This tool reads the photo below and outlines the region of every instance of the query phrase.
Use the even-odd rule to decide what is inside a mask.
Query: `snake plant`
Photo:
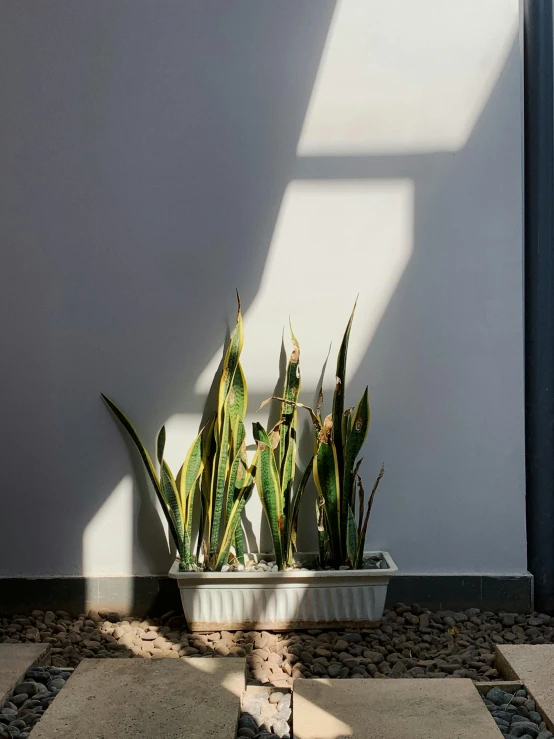
[[[362,568],[363,552],[368,521],[376,491],[384,472],[382,466],[365,508],[365,495],[359,469],[362,459],[357,459],[369,430],[370,412],[368,386],[364,391],[356,407],[345,409],[345,384],[348,344],[356,306],[354,306],[344,334],[337,358],[336,381],[333,399],[332,412],[322,421],[321,408],[323,397],[321,392],[315,419],[316,438],[315,442],[316,450],[313,465],[313,472],[319,499],[319,510],[318,531],[323,530],[324,536],[319,550],[325,549],[325,559],[335,566],[345,565],[355,569]],[[356,506],[359,513],[356,520]]]
[[[267,432],[260,423],[253,423],[253,433],[257,446],[256,484],[272,536],[276,563],[280,570],[293,563],[293,556],[296,545],[297,524],[300,501],[311,472],[311,461],[296,488],[293,492],[296,469],[297,439],[297,401],[300,389],[300,347],[291,327],[291,336],[293,347],[286,370],[281,404],[280,419],[271,431]],[[262,403],[262,407],[271,399]]]
[[[295,408],[305,408],[310,414],[315,432],[312,468],[317,492],[316,506],[321,566],[328,564],[334,567],[345,566],[356,569],[362,568],[363,552],[368,522],[376,491],[385,470],[382,466],[366,505],[364,490],[359,470],[362,459],[357,458],[367,435],[370,421],[369,395],[367,386],[356,407],[344,409],[345,384],[348,345],[356,304],[347,325],[338,354],[332,412],[323,419],[321,412],[324,393],[320,392],[316,410],[295,400]],[[274,396],[274,399],[286,402],[286,398]]]
[[[158,472],[132,424],[120,408],[107,395],[103,397],[138,449],[163,511],[180,557],[182,569],[189,569],[201,562],[206,569],[219,570],[228,562],[230,547],[234,544],[237,558],[243,561],[242,529],[240,524],[241,514],[254,486],[253,467],[249,467],[246,454],[244,419],[247,407],[247,388],[240,362],[240,356],[244,339],[243,323],[239,300],[236,324],[225,353],[219,387],[216,415],[199,433],[193,441],[176,479],[164,457],[165,439],[165,425],[159,432],[156,445],[157,450]],[[197,489],[200,490],[201,511],[197,536],[192,537],[193,511]],[[193,550],[195,537],[198,542]]]

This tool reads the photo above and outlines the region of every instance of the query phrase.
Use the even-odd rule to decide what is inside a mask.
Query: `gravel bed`
[[[52,667],[33,667],[28,670],[23,681],[15,687],[4,706],[0,711],[0,739],[27,739],[33,727],[40,719],[56,696],[64,686],[71,673],[70,671]]]
[[[481,682],[500,678],[493,661],[495,644],[535,644],[554,643],[554,618],[538,613],[523,615],[487,612],[471,609],[461,612],[444,611],[432,612],[417,606],[398,605],[385,613],[381,622],[375,628],[277,633],[240,631],[234,632],[188,633],[184,617],[170,613],[154,620],[123,619],[116,613],[87,613],[74,618],[63,611],[34,611],[29,615],[0,619],[0,643],[41,642],[51,644],[52,664],[56,667],[76,667],[82,659],[91,657],[121,658],[246,657],[248,684],[269,685],[282,689],[291,687],[295,677],[368,678],[448,678],[465,677]]]
[[[507,739],[553,739],[554,735],[549,731],[541,716],[537,711],[535,701],[530,697],[525,689],[514,689],[513,693],[495,686],[482,697],[485,704],[503,735]]]
[[[239,563],[232,565],[223,565],[222,572],[279,572],[278,566],[272,561],[249,559],[244,566]],[[380,555],[368,555],[363,558],[361,569],[389,569],[387,561]],[[291,566],[285,568],[286,571],[295,571],[322,570],[317,557],[312,559],[302,560],[298,560]],[[352,568],[346,565],[340,565],[337,570],[351,570]],[[333,571],[337,569],[330,566],[323,567],[323,571]],[[201,568],[193,565],[189,569],[196,571],[202,571]]]
[[[239,719],[237,736],[247,739],[290,739],[292,734],[291,717],[292,712],[291,705],[292,694],[276,691],[252,694],[248,691],[242,698],[242,712]]]

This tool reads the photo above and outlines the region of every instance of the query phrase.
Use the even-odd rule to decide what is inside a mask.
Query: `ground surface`
[[[190,660],[167,663],[142,660],[120,660],[116,663],[109,663],[104,660],[89,660],[80,665],[56,699],[32,732],[33,739],[98,739],[102,737],[124,737],[130,739],[161,737],[165,739],[202,739],[206,737],[233,739],[236,733],[240,697],[244,689],[244,660]]]
[[[398,605],[394,610],[386,612],[378,628],[356,630],[292,632],[280,634],[264,632],[217,632],[206,634],[191,634],[186,630],[183,617],[174,614],[148,621],[119,618],[118,614],[99,614],[90,612],[75,619],[63,612],[35,611],[29,615],[0,619],[0,643],[49,643],[51,647],[53,665],[75,667],[86,657],[123,658],[237,657],[246,657],[248,683],[271,684],[283,688],[291,685],[295,678],[325,677],[338,678],[418,678],[463,677],[481,681],[498,679],[493,648],[499,644],[545,644],[554,642],[554,618],[536,613],[525,615],[484,612],[472,608],[464,612],[432,612],[413,606]]]
[[[357,683],[323,680],[300,680],[295,684],[294,703],[294,739],[334,739],[353,736],[362,739],[396,739],[407,737],[422,737],[432,739],[500,739],[498,728],[470,680],[462,680],[433,682],[416,680]]]
[[[17,662],[17,673],[27,662],[28,668],[5,697],[0,713],[0,738],[5,739],[36,739],[123,736],[182,736],[183,726],[187,725],[187,736],[203,739],[216,736],[220,739],[330,739],[372,739],[401,736],[407,739],[470,739],[502,736],[508,739],[553,739],[554,645],[497,645],[495,651],[498,668],[508,682],[441,679],[363,680],[370,675],[368,657],[359,657],[358,666],[367,669],[364,674],[351,667],[350,680],[326,678],[294,680],[294,700],[289,689],[245,683],[245,658],[225,659],[238,653],[226,645],[227,634],[205,635],[210,650],[203,659],[196,654],[179,659],[182,638],[166,651],[162,642],[155,649],[176,655],[168,659],[143,658],[142,645],[135,660],[127,658],[132,649],[121,649],[116,629],[148,643],[169,639],[173,625],[145,624],[141,627],[105,620],[92,629],[83,621],[90,641],[114,646],[105,652],[120,656],[115,659],[88,659],[81,654],[77,669],[35,665],[37,656],[50,660],[49,647],[16,642],[0,645],[0,667],[4,669]],[[316,653],[327,645],[329,668],[350,660],[334,650],[342,639],[351,651],[363,645],[366,630],[356,631],[298,634],[303,651]],[[260,651],[268,654],[267,664],[284,649],[287,655],[279,668],[294,657],[293,646],[274,635],[260,633],[238,635],[252,662]],[[48,625],[50,629],[33,628],[62,635],[52,624],[55,619],[45,613],[42,622],[37,612],[34,623]],[[64,634],[77,633],[78,624],[58,613],[57,625],[66,620],[73,625]],[[254,642],[275,636],[276,640],[260,648]],[[464,632],[455,625],[449,627],[455,640]],[[465,624],[461,614],[440,616]],[[76,652],[62,651],[68,660]],[[113,629],[112,642],[105,631]],[[309,664],[308,653],[301,658]]]

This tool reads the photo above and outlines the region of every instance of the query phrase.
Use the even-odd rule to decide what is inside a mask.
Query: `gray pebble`
[[[12,701],[11,701],[15,706],[19,706],[23,704],[29,697],[28,694],[24,693],[20,693],[20,694],[13,696]]]
[[[505,692],[498,688],[493,688],[486,694],[486,698],[491,702],[499,706],[505,703]]]
[[[258,731],[258,726],[256,722],[252,716],[243,713],[239,720],[239,728],[245,728],[252,729],[257,735]]]
[[[355,644],[363,642],[362,641],[362,637],[360,634],[354,633],[348,633],[344,635],[343,635],[342,639],[347,642]]]
[[[39,690],[38,684],[32,681],[24,681],[15,687],[13,691],[13,695],[17,695],[25,693],[29,696],[34,696]]]
[[[512,716],[513,715],[508,712],[499,710],[495,710],[491,712],[491,714],[494,718],[498,718],[509,723],[511,722]]]
[[[513,724],[510,730],[510,735],[516,737],[520,739],[526,734],[530,735],[532,739],[536,739],[539,733],[538,727],[533,724],[529,722],[521,723]]]
[[[45,668],[38,667],[34,667],[29,669],[25,675],[26,679],[32,680],[40,682],[47,682],[52,676],[50,672]]]
[[[241,727],[243,728],[239,728],[238,735],[238,737],[245,737],[248,739],[254,739],[255,736],[256,738],[257,733],[253,729],[245,727]]]
[[[65,683],[64,679],[61,677],[55,677],[49,681],[47,685],[47,689],[50,691],[56,689],[58,690],[64,687]]]

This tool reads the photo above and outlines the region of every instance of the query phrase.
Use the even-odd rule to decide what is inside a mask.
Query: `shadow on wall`
[[[25,439],[34,461],[8,470],[7,488],[29,490],[35,515],[27,517],[29,498],[16,499],[6,521],[3,561],[18,560],[5,574],[34,574],[43,551],[49,552],[40,575],[110,575],[167,571],[171,557],[142,468],[115,452],[120,434],[96,394],[103,389],[119,402],[149,441],[167,419],[182,415],[197,425],[205,400],[206,357],[219,358],[236,285],[242,293],[246,324],[269,322],[272,346],[267,373],[260,335],[244,368],[251,387],[250,410],[271,393],[277,375],[279,326],[288,318],[287,296],[293,293],[296,315],[325,315],[329,289],[341,274],[331,367],[353,296],[361,291],[348,386],[353,403],[369,379],[378,433],[371,432],[365,479],[385,460],[388,473],[370,524],[371,548],[390,548],[403,571],[429,571],[427,546],[410,558],[407,541],[432,542],[445,554],[436,567],[453,572],[462,561],[466,570],[524,571],[524,526],[513,529],[514,517],[524,522],[522,410],[509,400],[521,387],[521,367],[513,358],[521,333],[521,253],[505,248],[521,230],[520,105],[519,59],[513,27],[504,68],[467,140],[455,150],[366,154],[297,150],[336,3],[269,4],[166,4],[162,13],[145,3],[100,4],[33,12],[5,11],[6,41],[1,48],[11,67],[5,125],[8,171],[10,275],[26,275],[16,294],[8,284],[8,295],[25,305],[18,324],[6,329],[16,366],[5,405],[12,439]],[[299,335],[306,360],[318,371],[327,354],[329,330],[323,326],[314,337]],[[321,229],[331,229],[337,252],[319,251]],[[382,277],[389,249],[398,249],[387,285]],[[94,535],[94,521],[119,534],[108,541]],[[304,375],[303,400],[311,401],[317,379]],[[500,541],[487,535],[498,527],[512,532]],[[82,541],[85,530],[93,534],[82,563]],[[36,494],[36,469],[41,470],[41,493]],[[25,546],[21,542],[20,521],[26,520]],[[377,292],[382,310],[370,309]],[[129,530],[108,525],[111,517]],[[312,515],[308,500],[302,515]]]
[[[2,58],[11,70],[2,120],[6,186],[2,196],[10,214],[4,242],[10,246],[8,277],[18,284],[1,290],[8,316],[19,306],[18,321],[6,325],[4,339],[19,370],[7,377],[3,416],[12,419],[5,442],[18,438],[19,472],[5,480],[6,489],[25,490],[27,494],[15,497],[6,520],[2,559],[6,575],[72,575],[87,574],[110,575],[166,571],[171,558],[142,472],[135,466],[132,483],[119,431],[98,397],[101,389],[119,400],[146,439],[152,439],[169,416],[179,410],[200,415],[204,400],[196,396],[194,383],[225,334],[237,286],[246,310],[256,294],[283,193],[293,173],[297,144],[335,3],[327,1],[300,5],[206,2],[152,4],[125,2],[63,3],[49,10],[26,6],[4,9]],[[140,545],[130,552],[127,534],[94,543],[89,562],[82,563],[83,532],[115,489],[116,504],[105,511],[104,522],[132,506],[131,536],[140,535]]]

